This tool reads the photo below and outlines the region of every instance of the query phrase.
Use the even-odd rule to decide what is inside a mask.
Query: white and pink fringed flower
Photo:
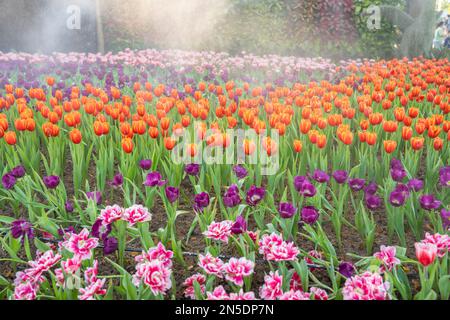
[[[72,258],[70,258],[62,261],[61,264],[62,270],[67,274],[72,274],[70,275],[76,274],[77,271],[80,270],[82,262],[80,257],[79,256],[75,256]]]
[[[283,242],[283,238],[279,235],[275,233],[273,233],[269,235],[265,235],[260,239],[259,244],[259,253],[264,255],[265,256],[271,252],[273,246],[278,246],[282,244]]]
[[[235,258],[231,258],[228,263],[224,264],[223,269],[225,276],[226,280],[230,281],[238,286],[242,286],[244,282],[244,277],[250,276],[253,272],[255,265],[253,261],[249,260],[244,257],[238,258],[240,259]]]
[[[139,223],[146,222],[151,220],[152,216],[148,209],[144,207],[141,205],[133,205],[132,207],[125,209],[125,210],[122,216],[122,219],[128,222],[131,227],[137,223]]]
[[[396,247],[392,246],[386,246],[382,245],[380,248],[380,252],[376,252],[373,256],[377,259],[382,262],[382,266],[380,268],[380,272],[383,272],[392,270],[395,266],[401,264],[400,260],[396,257]]]
[[[69,239],[63,242],[63,246],[70,252],[77,256],[82,260],[86,260],[91,258],[92,254],[92,250],[98,246],[98,238],[89,238],[89,232],[85,227],[79,234],[73,233],[70,235]]]
[[[99,219],[103,221],[104,224],[111,224],[115,222],[116,221],[121,219],[124,212],[123,208],[117,205],[112,205],[114,206],[108,206],[102,210],[101,211],[99,217]]]
[[[220,258],[212,256],[209,252],[205,255],[199,254],[199,262],[198,264],[207,274],[214,275],[221,278],[223,277],[223,267],[224,263]]]
[[[276,234],[275,232],[270,235],[264,235],[259,243],[259,252],[264,255],[265,259],[269,261],[291,261],[296,260],[299,253],[298,249],[293,242],[289,242],[283,241],[282,237]]]
[[[322,301],[328,300],[328,295],[326,291],[320,288],[315,287],[311,287],[310,290],[311,297],[315,300],[324,300]]]
[[[195,292],[194,283],[197,282],[203,295],[205,292],[205,288],[206,278],[203,274],[197,273],[186,279],[183,284],[186,288],[184,292],[185,297],[192,299],[196,299]]]
[[[218,286],[211,292],[207,292],[207,300],[229,300],[230,298],[223,286]]]
[[[142,254],[135,257],[135,261],[139,263],[149,262],[154,260],[158,260],[167,268],[171,268],[172,266],[172,262],[173,252],[169,250],[166,249],[164,245],[160,242],[159,242],[156,247],[151,248],[146,252],[143,251]]]
[[[382,276],[377,273],[372,273],[367,271],[362,274],[354,276],[346,280],[343,290],[342,289],[344,300],[389,300],[389,291],[390,286],[389,282],[385,282]]]
[[[446,234],[442,235],[438,233],[432,235],[426,232],[425,239],[420,242],[423,243],[428,243],[436,245],[437,249],[437,256],[440,258],[444,257],[447,252],[449,252],[450,248],[450,236]]]
[[[97,281],[98,271],[98,260],[94,260],[92,267],[88,267],[85,271],[84,274],[85,283],[89,285]]]
[[[171,279],[172,270],[164,265],[160,260],[153,260],[140,263],[136,266],[136,272],[133,276],[133,284],[139,288],[141,282],[142,282],[149,287],[154,295],[165,294],[167,290],[171,288],[172,284]]]
[[[206,237],[215,240],[220,241],[226,243],[228,243],[228,239],[231,234],[231,231],[233,223],[234,222],[227,220],[220,222],[213,222],[208,226],[208,230],[203,233]]]
[[[37,290],[38,292],[40,286],[35,283],[29,282],[25,282],[15,286],[14,293],[14,300],[35,300],[36,298]]]
[[[31,275],[34,277],[40,277],[42,273],[47,271],[51,268],[57,263],[58,263],[61,258],[61,257],[60,253],[55,255],[53,251],[49,250],[44,253],[39,255],[37,259],[33,261],[29,261],[28,264],[31,268],[27,270],[27,274]]]
[[[279,300],[310,300],[310,293],[304,292],[299,290],[293,291],[295,290],[290,290],[290,291],[283,293],[279,298]]]
[[[95,300],[95,296],[98,295],[105,295],[107,291],[103,288],[105,284],[106,279],[97,279],[96,281],[90,284],[85,288],[81,288],[79,291],[80,295],[78,296],[79,300]]]
[[[283,293],[282,288],[283,280],[283,276],[279,274],[278,270],[274,272],[272,270],[269,274],[264,277],[264,284],[260,289],[260,296],[262,299],[269,300],[275,300],[282,296]]]
[[[229,298],[229,300],[242,301],[251,301],[256,300],[256,298],[254,292],[250,291],[248,292],[244,292],[242,288],[241,288],[238,293],[230,293]]]

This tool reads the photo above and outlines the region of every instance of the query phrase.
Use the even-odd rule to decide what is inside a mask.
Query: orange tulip
[[[317,141],[317,146],[321,149],[322,149],[326,146],[327,142],[327,139],[325,134],[320,134],[319,136],[318,134]]]
[[[426,129],[426,125],[423,123],[422,122],[418,122],[415,127],[416,131],[419,135],[423,134]]]
[[[34,120],[34,119],[29,118],[25,120],[26,122],[26,130],[31,132],[35,130],[36,124]]]
[[[368,120],[361,120],[360,125],[361,129],[364,130],[368,130],[369,124],[370,124]]]
[[[395,151],[395,150],[397,146],[397,142],[392,140],[385,140],[384,143],[384,147],[386,152],[389,154]]]
[[[367,131],[359,131],[358,133],[359,139],[361,143],[365,143],[367,140]]]
[[[351,145],[353,141],[353,133],[347,130],[344,130],[339,136],[340,140],[345,144],[347,145]]]
[[[168,130],[168,129],[170,125],[170,118],[166,117],[163,117],[161,120],[161,129],[164,130]]]
[[[370,124],[375,125],[377,125],[381,123],[383,119],[383,115],[380,113],[373,113],[369,115],[369,120]]]
[[[413,130],[409,127],[405,126],[406,127],[402,127],[402,138],[406,141],[407,141],[411,138],[413,134]]]
[[[4,140],[5,140],[7,144],[11,145],[15,145],[17,141],[17,137],[15,132],[11,131],[8,131],[4,133]]]
[[[428,128],[428,135],[430,138],[434,138],[438,137],[441,131],[441,127],[440,126],[432,125]]]
[[[443,142],[444,143],[442,139],[438,137],[436,137],[433,142],[433,146],[436,151],[438,151],[442,150],[443,146]]]
[[[248,139],[244,139],[243,144],[244,151],[246,155],[250,155],[253,154],[256,148],[256,147],[255,143],[251,140]]]
[[[183,115],[182,118],[181,122],[183,127],[185,127],[185,128],[189,126],[190,124],[191,119],[190,118],[188,115]]]
[[[173,139],[169,137],[168,137],[164,138],[164,140],[165,148],[170,151],[171,150],[175,147],[176,141]]]
[[[146,132],[146,125],[144,121],[142,120],[138,120],[140,121],[134,121],[132,122],[132,126],[133,132],[137,134],[142,135]]]
[[[123,138],[122,141],[122,147],[125,153],[129,154],[130,153],[133,151],[134,146],[133,142],[131,138]]]
[[[377,136],[378,135],[374,132],[366,132],[366,141],[368,145],[372,145],[371,146],[376,144]]]
[[[302,119],[300,122],[300,129],[301,133],[306,134],[310,131],[312,125],[310,120],[308,119]]]
[[[274,154],[278,151],[278,146],[276,142],[269,137],[264,137],[262,141],[262,145],[264,149],[267,153],[270,156]]]
[[[410,140],[413,150],[419,150],[423,147],[424,143],[424,138],[422,137],[414,137]]]
[[[197,153],[197,147],[195,143],[190,143],[192,144],[188,144],[186,145],[187,151],[186,149],[187,153],[188,154],[192,157],[195,157]]]
[[[396,119],[398,122],[402,122],[405,117],[405,109],[403,108],[396,108],[394,111],[394,115]]]
[[[299,140],[294,140],[293,144],[294,148],[294,151],[297,153],[301,152],[303,145],[302,147],[302,142]]]
[[[156,139],[158,137],[159,133],[158,128],[154,127],[150,127],[150,130],[149,128],[148,132],[151,138]]]
[[[414,119],[415,118],[417,117],[419,113],[419,109],[414,107],[411,107],[408,111],[409,116]]]
[[[55,79],[52,77],[48,77],[47,76],[46,81],[49,86],[53,86],[55,82]]]
[[[26,129],[26,120],[24,119],[16,119],[15,122],[15,128],[19,131],[25,131]]]
[[[70,133],[69,135],[71,140],[74,144],[79,144],[81,142],[82,138],[81,132],[77,129],[73,129]]]
[[[397,129],[397,122],[393,121],[384,121],[383,124],[383,130],[386,132],[392,133],[396,131]]]

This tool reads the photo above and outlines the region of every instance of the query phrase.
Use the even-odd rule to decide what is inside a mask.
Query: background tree
[[[397,26],[402,32],[402,38],[400,44],[400,56],[412,57],[424,55],[426,56],[430,56],[436,24],[436,0],[407,0],[406,10],[402,10],[394,6],[381,6],[381,12],[382,18]]]

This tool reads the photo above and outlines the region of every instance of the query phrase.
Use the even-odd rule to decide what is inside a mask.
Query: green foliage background
[[[346,0],[337,2],[333,0],[229,0],[233,3],[231,8],[225,16],[218,22],[214,29],[213,36],[206,38],[198,49],[205,50],[225,51],[235,55],[243,51],[259,54],[273,54],[307,56],[319,56],[331,58],[337,60],[347,58],[387,58],[395,56],[397,47],[401,39],[401,34],[397,28],[382,20],[381,25],[381,30],[369,30],[367,26],[367,18],[364,14],[365,9],[372,5],[392,5],[404,8],[406,0]],[[120,22],[108,23],[108,17],[105,17],[108,28],[110,39],[106,39],[107,49],[115,51],[128,47],[135,48],[156,47],[150,39],[142,40],[137,34],[127,34],[120,26]],[[323,23],[329,19],[336,18],[333,13],[328,12],[323,8],[338,8],[351,13],[344,15],[344,19],[334,19],[336,24],[331,27]],[[159,49],[165,49],[160,44]]]

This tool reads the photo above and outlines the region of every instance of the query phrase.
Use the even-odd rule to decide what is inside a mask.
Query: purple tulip
[[[444,229],[450,229],[450,210],[446,210],[444,207],[441,211],[440,215],[441,217]]]
[[[98,205],[100,205],[102,202],[102,195],[100,191],[95,191],[91,192],[87,192],[86,195],[88,200],[92,200]]]
[[[237,217],[236,220],[232,226],[231,232],[234,234],[241,234],[247,231],[247,223],[243,216],[241,215]]]
[[[72,213],[74,210],[74,206],[72,202],[70,201],[66,201],[65,205],[65,209],[67,213]]]
[[[302,221],[309,225],[313,224],[318,220],[319,216],[319,212],[315,207],[311,206],[305,206],[307,207],[303,207],[301,211],[301,217]]]
[[[450,166],[445,166],[439,170],[439,180],[440,184],[444,187],[450,187]]]
[[[9,173],[8,173],[4,175],[3,174],[2,180],[2,184],[5,189],[9,190],[13,188],[16,183],[16,179],[13,174]]]
[[[228,188],[223,197],[223,202],[226,207],[232,208],[240,204],[241,202],[241,200],[238,187],[234,184]]]
[[[315,187],[309,180],[305,180],[302,184],[300,190],[300,194],[301,194],[305,197],[314,197],[317,191]]]
[[[34,238],[34,231],[31,223],[25,220],[21,219],[12,222],[11,227],[11,234],[14,239],[22,238],[22,242],[23,241],[25,236],[27,236],[29,240]]]
[[[330,178],[328,174],[326,172],[319,170],[315,170],[313,174],[313,179],[316,181],[320,183],[325,183],[329,182]]]
[[[254,185],[252,185],[249,189],[247,193],[246,200],[247,204],[251,206],[255,206],[264,198],[266,190],[262,187],[257,187]]]
[[[197,194],[195,195],[194,200],[195,204],[194,205],[194,209],[197,211],[201,211],[208,206],[210,202],[210,198],[208,193],[207,192],[203,192],[199,194]]]
[[[11,174],[17,179],[24,177],[26,173],[24,167],[20,165],[16,167],[11,170]]]
[[[396,190],[395,190],[391,192],[389,196],[389,202],[395,207],[399,207],[403,205],[404,205],[405,202],[407,197],[406,196],[404,192]]]
[[[394,190],[397,191],[404,193],[405,197],[409,197],[410,195],[410,190],[407,185],[400,183],[398,183],[395,188]]]
[[[441,206],[441,201],[435,199],[434,195],[423,195],[419,197],[419,201],[422,208],[429,211],[437,209]]]
[[[353,264],[350,262],[341,262],[338,267],[338,272],[344,276],[348,278],[352,277],[355,272],[355,268]]]
[[[148,159],[144,159],[139,162],[139,164],[140,168],[144,170],[150,170],[152,166],[152,160]]]
[[[392,168],[390,171],[391,176],[394,181],[399,182],[404,181],[402,180],[406,177],[407,173],[403,168],[399,169],[400,168]]]
[[[298,176],[294,177],[293,183],[296,190],[299,192],[302,190],[302,186],[304,182],[308,180],[306,176]]]
[[[395,158],[393,158],[390,163],[390,167],[391,169],[395,169],[404,170],[404,167],[401,161]]]
[[[185,171],[186,173],[191,176],[196,176],[198,175],[200,170],[200,166],[197,164],[188,164],[187,166],[186,164]]]
[[[381,203],[381,198],[378,196],[374,194],[372,194],[366,193],[365,200],[366,206],[371,210],[375,210],[380,207]]]
[[[342,184],[346,182],[348,178],[348,174],[347,171],[341,170],[336,170],[332,175],[335,180],[338,184]]]
[[[364,192],[367,194],[373,195],[377,192],[378,186],[375,182],[371,182],[364,188]]]
[[[407,184],[409,190],[417,192],[423,189],[424,185],[423,181],[419,179],[411,179]]]
[[[104,224],[102,219],[97,219],[93,225],[91,231],[92,235],[95,237],[100,239],[105,240],[110,233],[112,229],[111,224]]]
[[[167,198],[170,203],[172,203],[176,202],[179,197],[179,190],[178,188],[171,186],[169,186],[165,188],[165,193]]]
[[[60,182],[60,178],[58,176],[54,176],[55,175],[51,176],[45,176],[43,179],[43,181],[46,187],[50,189],[54,189],[58,186]]]
[[[161,179],[163,178],[162,177],[160,173],[156,171],[148,174],[147,173],[146,179],[144,183],[144,185],[148,187],[161,186],[167,183],[166,182],[166,181]]]
[[[363,189],[365,185],[365,180],[363,179],[356,178],[352,179],[348,179],[348,183],[351,189],[356,192],[361,190]]]
[[[243,179],[248,175],[248,171],[243,167],[239,165],[237,165],[233,167],[233,171],[238,179]]]
[[[110,185],[114,187],[119,187],[123,184],[124,180],[123,175],[119,173],[114,176],[112,181],[110,181]]]
[[[103,250],[104,255],[108,255],[113,253],[117,250],[118,246],[118,240],[114,237],[108,237],[104,239],[103,244],[104,245]]]
[[[287,219],[292,218],[295,214],[297,210],[292,203],[287,202],[283,202],[279,204],[278,211],[280,215],[283,219]]]

